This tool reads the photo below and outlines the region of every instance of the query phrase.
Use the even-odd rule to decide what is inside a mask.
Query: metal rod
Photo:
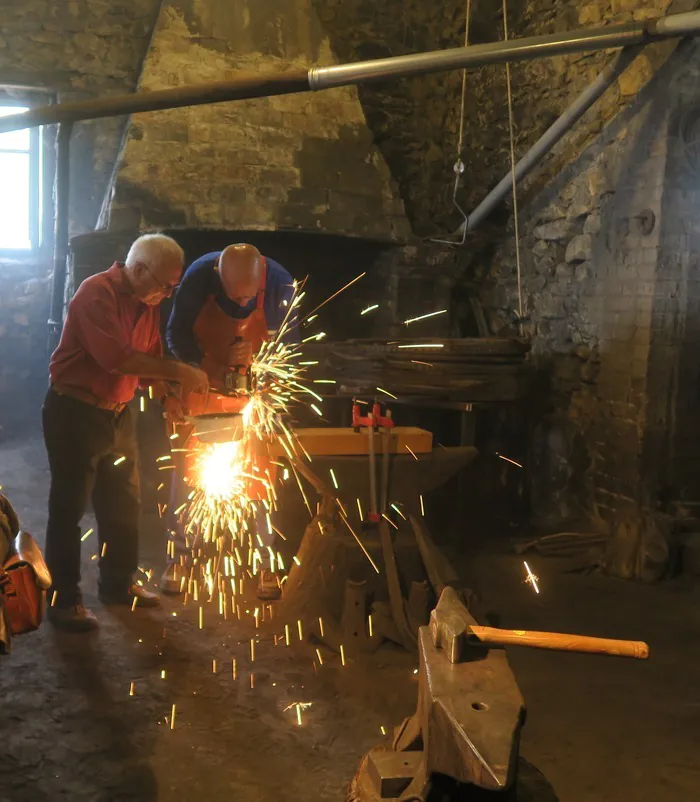
[[[575,30],[566,34],[548,35],[445,50],[300,71],[283,72],[266,76],[248,75],[230,81],[196,85],[37,108],[21,114],[4,117],[0,121],[0,133],[42,125],[161,110],[181,107],[287,94],[458,69],[473,68],[501,62],[527,60],[566,54],[642,44],[653,40],[700,33],[700,11],[694,11],[650,20],[600,28]]]
[[[458,69],[473,68],[501,62],[527,60],[564,54],[617,47],[640,43],[647,39],[645,23],[637,22],[600,28],[574,31],[564,34],[540,36],[410,55],[357,63],[311,69],[308,82],[313,90],[358,83],[364,83]]]
[[[517,163],[513,172],[509,171],[467,217],[467,233],[478,227],[508,194],[512,189],[514,172],[516,183],[522,180],[563,137],[614,82],[617,78],[631,63],[641,51],[642,47],[625,48],[615,58],[544,133]],[[455,234],[462,234],[464,227],[464,223]]]
[[[62,326],[63,310],[69,239],[70,166],[70,146],[73,124],[70,120],[60,124],[58,128],[56,149],[55,202],[55,218],[53,268],[49,322],[49,350],[53,351],[58,342]]]
[[[92,100],[60,104],[36,108],[24,113],[5,117],[0,122],[0,133],[12,130],[71,121],[94,119],[192,106],[309,91],[308,71],[296,70],[262,76],[250,75],[223,82],[195,84],[179,88],[128,94]]]

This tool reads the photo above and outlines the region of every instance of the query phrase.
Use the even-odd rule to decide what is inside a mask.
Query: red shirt
[[[139,382],[138,376],[119,374],[118,369],[128,357],[137,352],[157,356],[162,355],[159,307],[144,304],[134,294],[119,265],[115,263],[110,269],[84,280],[70,302],[59,345],[51,357],[49,369],[51,382],[89,392],[101,400],[112,403],[127,403],[132,399]]]

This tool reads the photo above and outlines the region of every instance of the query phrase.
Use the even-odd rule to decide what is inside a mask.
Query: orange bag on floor
[[[46,593],[51,583],[51,578],[40,549],[33,537],[28,533],[20,531],[14,542],[14,550],[7,558],[0,571],[0,588],[6,621],[12,635],[19,635],[38,629],[44,616],[46,605]]]

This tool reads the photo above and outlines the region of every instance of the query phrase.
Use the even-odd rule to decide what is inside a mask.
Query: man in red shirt
[[[51,475],[46,546],[46,559],[53,578],[49,619],[56,626],[82,632],[97,627],[97,619],[82,603],[80,588],[80,523],[91,496],[97,521],[100,545],[99,594],[103,603],[158,605],[158,597],[133,582],[138,556],[139,481],[135,432],[127,404],[133,399],[139,380],[150,380],[170,417],[181,417],[180,400],[166,382],[177,383],[182,394],[208,391],[208,378],[202,370],[162,357],[159,304],[176,290],[183,270],[184,253],[177,243],[168,237],[155,234],[138,238],[130,249],[125,265],[114,264],[110,269],[84,280],[70,303],[60,342],[49,363],[51,384],[43,408],[43,428]]]

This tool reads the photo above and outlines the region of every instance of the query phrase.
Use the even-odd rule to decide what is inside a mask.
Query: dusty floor
[[[92,637],[58,634],[49,627],[15,642],[14,653],[0,662],[2,757],[0,761],[0,801],[190,802],[196,800],[340,800],[362,754],[381,739],[380,726],[389,728],[411,712],[415,703],[414,660],[406,654],[384,649],[380,653],[381,672],[365,660],[343,667],[329,654],[317,675],[312,667],[313,648],[300,644],[287,648],[261,640],[251,665],[248,630],[210,620],[200,632],[194,613],[171,601],[158,613],[105,611],[95,600],[95,570],[89,540],[85,543],[85,599],[97,612],[103,627]],[[700,759],[696,747],[700,724],[700,687],[696,679],[700,656],[700,588],[676,582],[645,588],[604,578],[563,574],[555,562],[533,560],[543,588],[539,597],[522,581],[521,563],[514,556],[491,549],[458,562],[501,625],[646,639],[652,646],[652,660],[643,662],[513,649],[509,655],[529,708],[521,752],[550,779],[562,802],[687,802],[700,799]],[[0,449],[0,481],[29,529],[43,536],[48,475],[40,439],[6,441]],[[298,727],[295,712],[283,708],[296,701],[313,701]],[[145,560],[158,558],[160,542],[147,542]],[[172,704],[176,705],[174,730],[170,726]],[[237,659],[237,679],[232,678],[232,659]]]

